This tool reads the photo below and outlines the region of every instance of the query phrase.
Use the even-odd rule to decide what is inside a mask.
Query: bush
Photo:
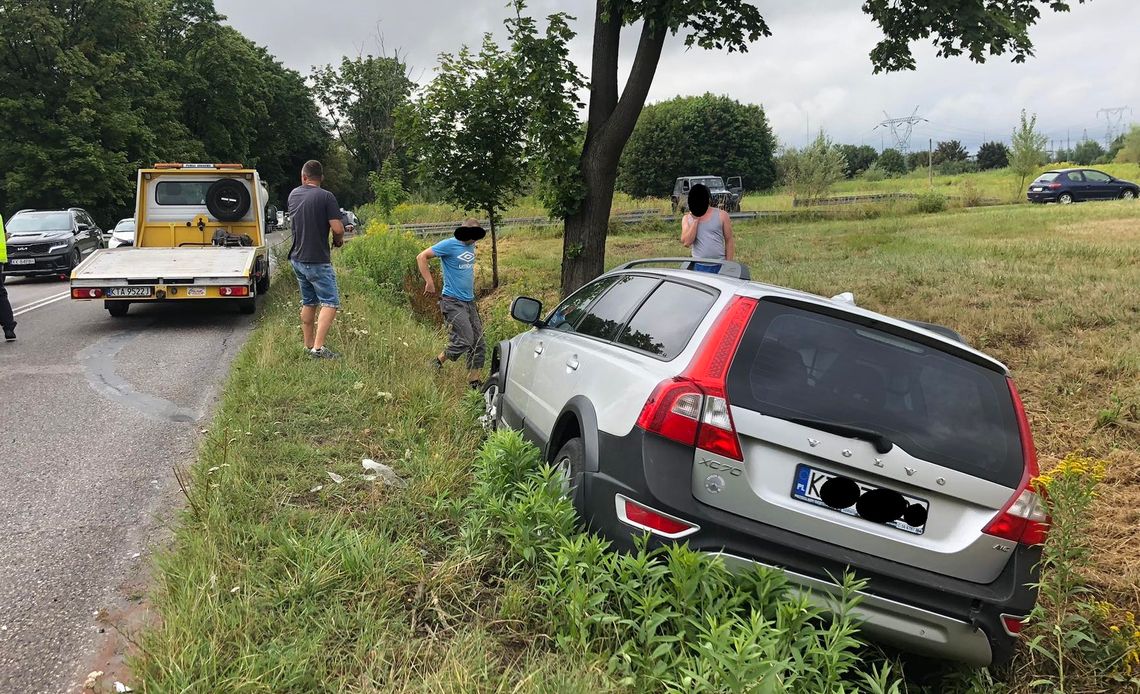
[[[864,180],[871,182],[881,181],[891,177],[892,173],[882,168],[876,163],[865,170],[860,176]]]
[[[947,203],[946,197],[940,193],[934,192],[926,192],[918,195],[913,204],[914,212],[928,214],[941,212],[946,209]]]
[[[343,252],[346,263],[375,282],[383,292],[393,299],[402,298],[405,285],[409,278],[414,279],[417,273],[415,259],[421,248],[422,242],[410,234],[391,231],[381,222],[375,219],[367,223],[364,236],[346,245]]]
[[[952,161],[946,161],[936,166],[938,174],[945,176],[952,176],[978,172],[978,166],[976,162],[965,160],[956,160]]]
[[[960,188],[961,195],[960,199],[962,207],[976,207],[981,205],[984,201],[981,191],[973,179],[968,178],[962,181]]]
[[[553,642],[563,651],[596,654],[622,685],[632,691],[833,692],[861,679],[872,693],[898,691],[889,667],[865,669],[859,659],[856,625],[849,613],[863,584],[845,575],[834,603],[835,615],[829,619],[803,595],[792,594],[782,571],[758,568],[741,574],[730,571],[722,560],[675,544],[652,549],[641,539],[632,553],[611,552],[607,540],[577,532],[577,516],[562,492],[562,478],[556,470],[542,465],[539,452],[514,431],[494,433],[476,461],[476,479],[463,537],[477,551],[484,542],[505,549],[512,574],[537,586],[535,609],[546,612],[540,622],[550,630]]]

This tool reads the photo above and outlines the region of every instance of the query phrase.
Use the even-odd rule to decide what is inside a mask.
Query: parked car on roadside
[[[687,198],[692,185],[702,184],[709,188],[712,205],[727,212],[740,212],[743,190],[742,178],[738,176],[728,178],[727,187],[724,179],[719,176],[703,175],[676,178],[674,190],[671,196],[672,214],[687,212]]]
[[[118,222],[112,231],[110,239],[108,243],[108,248],[116,248],[126,246],[133,246],[135,237],[136,226],[134,218],[124,218]]]
[[[1085,168],[1069,168],[1047,171],[1043,173],[1028,186],[1027,197],[1029,202],[1040,203],[1054,202],[1065,204],[1081,201],[1102,199],[1135,199],[1140,196],[1140,186],[1130,181],[1119,179],[1101,171]]]
[[[6,226],[8,262],[5,267],[5,274],[16,276],[44,276],[57,275],[65,280],[80,262],[94,251],[105,246],[103,232],[87,212],[80,208],[70,208],[65,210],[21,210],[8,221]]]
[[[513,301],[511,315],[532,328],[495,346],[484,394],[486,423],[519,429],[565,477],[567,493],[586,526],[626,550],[643,534],[651,545],[683,541],[696,551],[719,555],[732,567],[772,566],[783,569],[793,584],[823,604],[845,570],[868,581],[857,613],[869,635],[907,650],[983,666],[1009,659],[1024,618],[1035,605],[1039,560],[1049,521],[1031,481],[1039,473],[1027,418],[1007,368],[945,327],[884,316],[858,307],[848,293],[830,299],[750,281],[747,266],[719,260],[720,274],[690,271],[692,258],[628,262],[582,287],[545,316],[540,301],[522,296]]]

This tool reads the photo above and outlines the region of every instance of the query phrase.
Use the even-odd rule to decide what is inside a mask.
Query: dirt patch
[[[99,611],[97,618],[100,636],[95,646],[95,650],[85,665],[84,672],[91,687],[81,684],[75,691],[84,694],[103,694],[117,691],[114,683],[119,682],[139,690],[133,683],[127,660],[137,653],[138,647],[136,637],[145,629],[157,626],[160,615],[153,611],[145,597],[150,576],[147,570],[144,575],[135,577],[119,587],[115,603]],[[97,677],[94,673],[103,673]]]

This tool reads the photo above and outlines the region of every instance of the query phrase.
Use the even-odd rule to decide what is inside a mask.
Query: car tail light
[[[620,520],[629,525],[672,539],[676,539],[693,533],[699,530],[699,526],[661,512],[633,501],[625,496],[618,494],[615,498],[617,514]]]
[[[983,529],[984,533],[1029,546],[1043,544],[1047,537],[1050,522],[1043,498],[1031,486],[1039,471],[1034,445],[1027,418],[1021,399],[1012,380],[1007,380],[1017,419],[1024,463],[1022,480],[1010,499],[990,523]]]
[[[241,297],[249,295],[249,286],[226,286],[220,287],[219,292],[221,296],[232,297]]]
[[[1018,636],[1020,633],[1024,624],[1025,617],[1016,615],[1004,614],[1000,615],[1001,624],[1004,630],[1009,636]]]
[[[735,297],[719,317],[703,341],[692,362],[682,374],[659,384],[646,402],[636,424],[643,429],[686,445],[693,446],[736,460],[744,460],[726,392],[727,372],[757,304],[757,300],[746,297]]]
[[[102,298],[104,294],[103,290],[100,288],[72,288],[72,299],[95,299]]]
[[[1062,184],[1057,182],[1053,182],[1048,185],[1049,188],[1054,190],[1062,188]]]

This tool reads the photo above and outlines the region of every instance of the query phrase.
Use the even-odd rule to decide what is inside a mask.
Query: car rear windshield
[[[872,327],[872,321],[860,322],[773,300],[764,300],[758,305],[729,373],[729,399],[732,404],[776,417],[822,420],[880,432],[912,456],[1014,488],[1021,479],[1023,466],[1017,420],[1006,378],[1002,374],[907,336],[907,331]]]
[[[70,212],[54,212],[52,213],[26,213],[15,216],[9,222],[6,229],[8,233],[27,234],[49,231],[68,231],[72,229]]]
[[[1039,182],[1050,182],[1055,180],[1060,174],[1059,172],[1047,172],[1040,175],[1036,180]]]

